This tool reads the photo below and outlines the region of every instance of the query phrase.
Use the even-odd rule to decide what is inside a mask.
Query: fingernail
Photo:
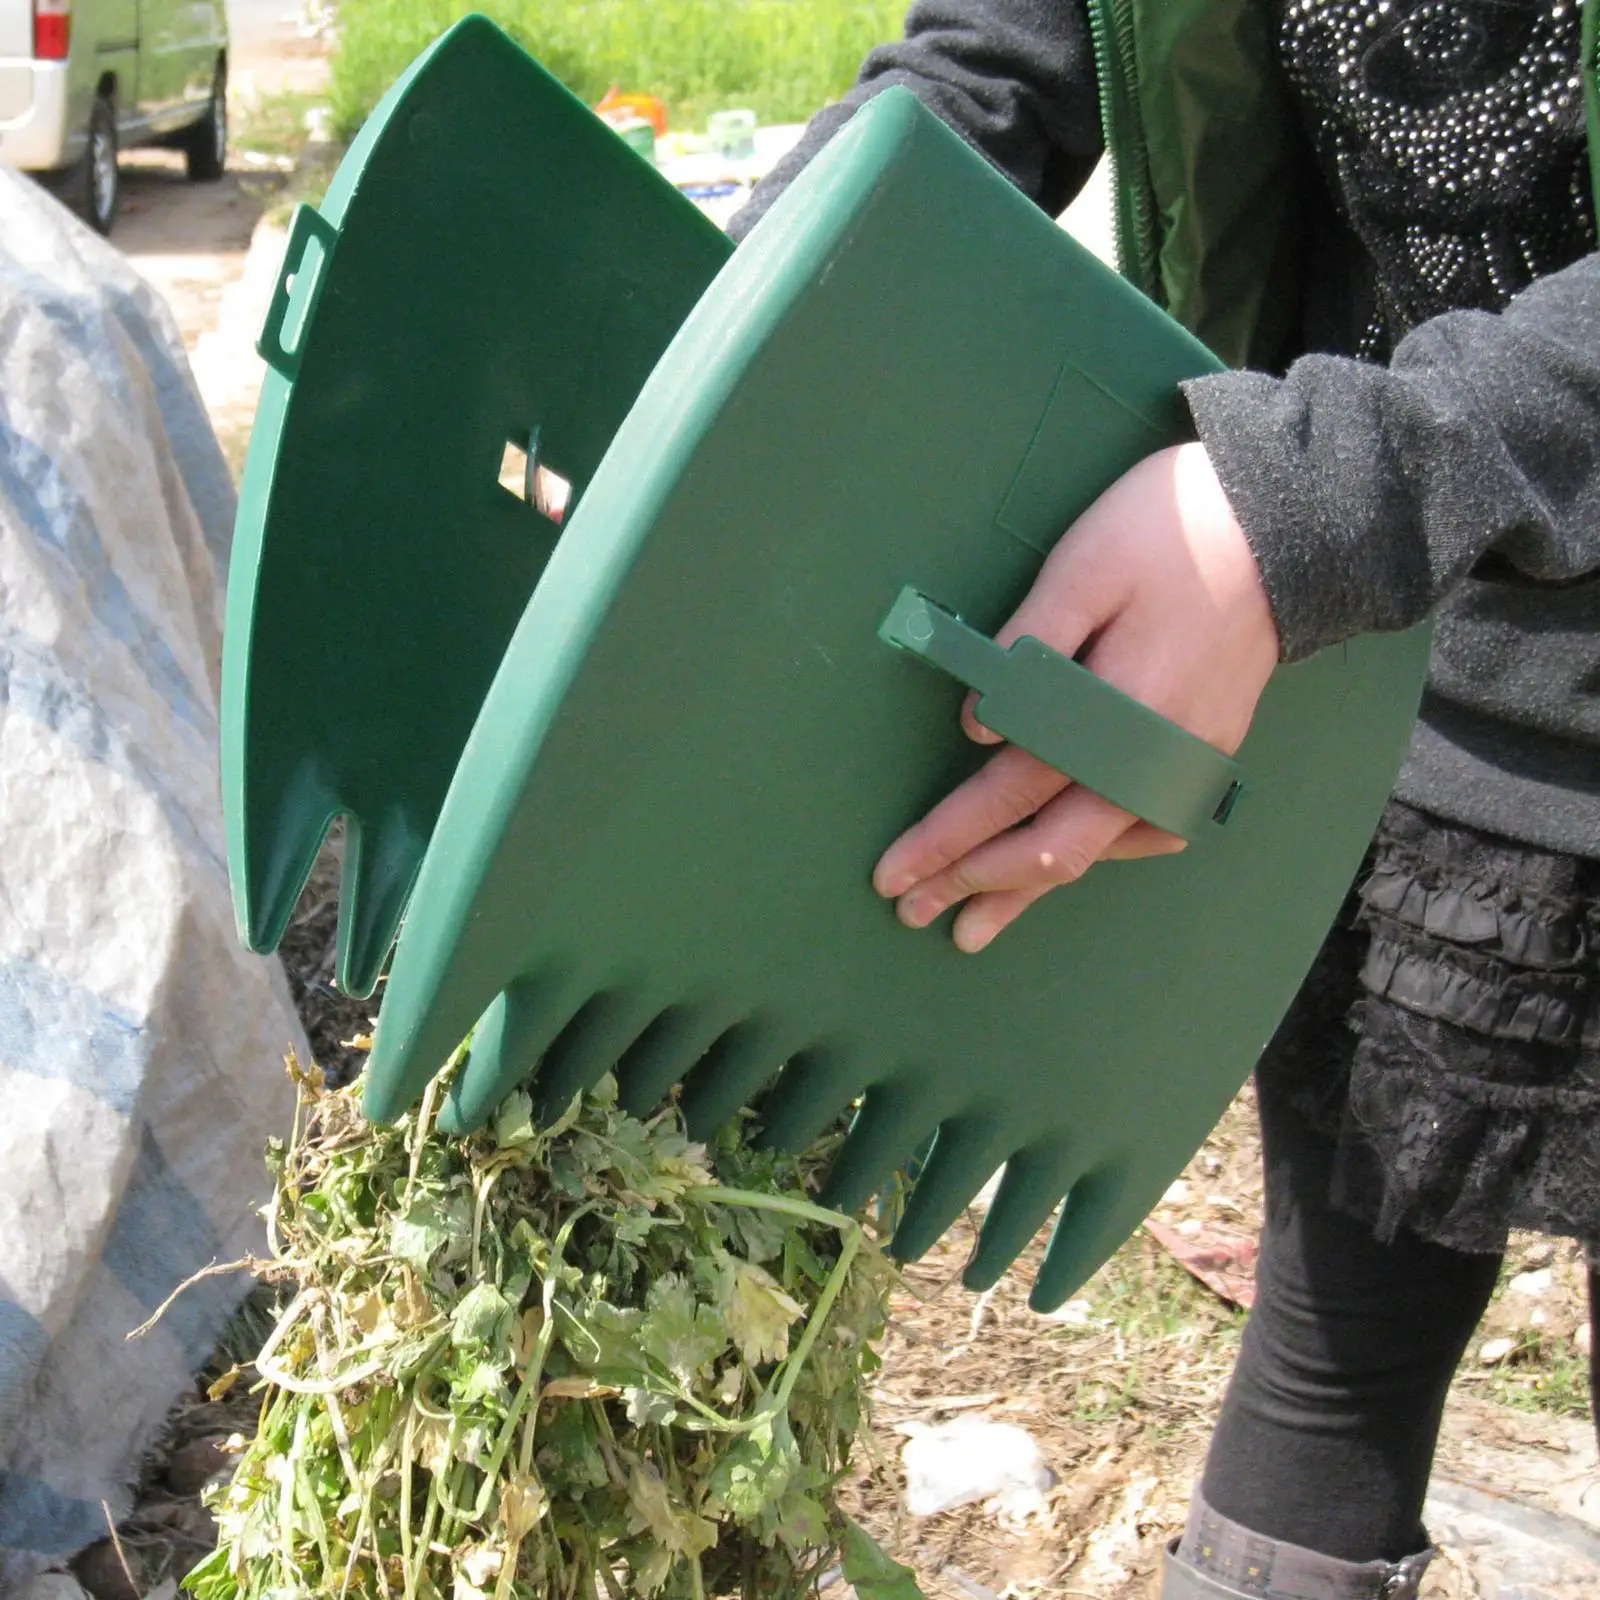
[[[903,869],[881,872],[875,878],[875,888],[883,898],[897,899],[914,885],[915,879],[913,875]]]
[[[975,924],[968,922],[958,924],[954,932],[954,942],[963,953],[974,954],[980,953],[992,941],[996,931],[986,923]]]
[[[927,897],[913,893],[900,899],[897,909],[900,920],[909,928],[920,929],[932,921],[937,914],[937,906]]]

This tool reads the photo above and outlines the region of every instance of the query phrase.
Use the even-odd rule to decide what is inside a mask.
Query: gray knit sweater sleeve
[[[1198,431],[1261,567],[1287,661],[1361,632],[1401,629],[1420,619],[1481,561],[1512,583],[1557,584],[1600,575],[1600,254],[1592,254],[1524,289],[1501,313],[1453,312],[1425,321],[1401,341],[1387,367],[1327,356],[1303,357],[1281,379],[1240,371],[1192,381],[1185,390]]]
[[[904,38],[875,50],[867,59],[854,86],[841,101],[814,116],[797,148],[764,180],[727,230],[741,240],[784,188],[860,105],[891,84],[904,84],[1023,191],[1053,215],[1062,210],[1084,184],[1103,150],[1093,50],[1083,0],[915,0],[906,19]]]

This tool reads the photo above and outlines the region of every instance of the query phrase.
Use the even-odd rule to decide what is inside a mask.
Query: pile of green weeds
[[[264,1388],[259,1428],[215,1502],[220,1545],[185,1581],[200,1600],[346,1594],[395,1600],[611,1600],[736,1595],[774,1600],[809,1593],[840,1552],[863,1600],[914,1595],[909,1577],[842,1516],[835,1498],[862,1427],[893,1271],[868,1226],[813,1202],[834,1138],[797,1158],[753,1150],[735,1124],[704,1146],[691,1143],[672,1107],[643,1122],[621,1111],[609,1080],[548,1128],[537,1127],[528,1095],[512,1094],[486,1131],[449,1139],[431,1125],[438,1083],[416,1113],[391,1128],[366,1123],[351,1091],[327,1092],[304,1076],[294,1134],[273,1149],[272,1274],[283,1286],[284,1309],[254,1365]]]

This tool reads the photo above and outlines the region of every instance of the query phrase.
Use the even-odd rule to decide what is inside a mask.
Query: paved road
[[[282,38],[291,38],[294,34],[294,6],[286,5],[285,0],[227,0],[227,29],[234,40],[234,49],[252,48]]]
[[[232,46],[237,53],[261,53],[275,45],[297,38],[298,9],[286,0],[228,0],[227,9]]]

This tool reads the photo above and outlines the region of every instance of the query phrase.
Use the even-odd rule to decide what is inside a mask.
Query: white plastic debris
[[[1543,1294],[1551,1288],[1554,1273],[1548,1267],[1538,1270],[1523,1272],[1512,1277],[1507,1286],[1508,1293],[1532,1296]]]
[[[1068,1301],[1054,1310],[1045,1314],[1049,1319],[1068,1326],[1085,1327],[1091,1324],[1091,1301],[1079,1298]]]
[[[1034,1439],[1022,1427],[967,1413],[937,1426],[908,1421],[899,1427],[908,1437],[901,1456],[906,1478],[905,1504],[912,1515],[925,1518],[974,1502],[985,1502],[985,1509],[1007,1521],[1020,1521],[1045,1508],[1046,1496],[1056,1480]]]

